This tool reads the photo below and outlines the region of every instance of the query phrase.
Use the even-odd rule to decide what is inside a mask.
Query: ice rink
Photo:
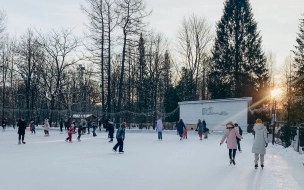
[[[103,189],[120,190],[197,190],[201,189],[210,190],[225,190],[229,189],[238,190],[256,190],[260,189],[271,190],[291,190],[304,189],[304,175],[303,156],[295,152],[291,148],[285,149],[278,145],[269,145],[265,159],[265,169],[254,169],[253,155],[251,149],[253,138],[252,134],[246,134],[241,142],[243,152],[236,155],[236,166],[229,165],[228,152],[225,143],[220,147],[221,134],[211,134],[207,140],[199,141],[199,137],[194,131],[188,134],[188,139],[181,141],[175,132],[163,132],[163,141],[157,141],[157,133],[140,133],[136,132],[126,133],[125,145],[124,149],[125,154],[112,153],[112,148],[115,143],[109,143],[105,132],[97,133],[97,138],[90,135],[83,135],[81,143],[76,141],[77,135],[73,135],[73,143],[68,143],[63,140],[67,137],[67,133],[60,134],[58,130],[50,131],[50,137],[44,137],[42,130],[37,130],[37,135],[32,135],[27,131],[25,137],[26,145],[17,145],[17,130],[11,128],[0,132],[0,149],[1,153],[0,160],[0,190],[7,190],[99,190]]]

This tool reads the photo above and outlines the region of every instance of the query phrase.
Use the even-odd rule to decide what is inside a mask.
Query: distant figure
[[[113,138],[114,132],[114,123],[113,122],[109,120],[108,123],[108,136],[110,139],[109,143],[110,141],[110,143],[114,141],[113,140],[114,136]]]
[[[102,119],[100,119],[98,123],[100,124],[98,124],[99,128],[100,133],[101,131]]]
[[[82,125],[80,124],[78,128],[78,135],[77,140],[80,141],[81,141],[80,138],[81,138],[82,130]]]
[[[71,124],[71,125],[68,132],[68,136],[65,141],[68,142],[68,140],[71,144],[72,142],[72,135],[74,132],[74,124]]]
[[[186,129],[185,125],[182,119],[180,119],[177,125],[178,131],[180,138],[180,140],[183,140],[183,133],[184,129]]]
[[[5,117],[2,121],[3,132],[4,131],[5,131],[7,124],[7,119]]]
[[[122,122],[122,124],[117,131],[116,135],[117,143],[113,148],[113,151],[116,152],[117,152],[117,148],[119,147],[119,153],[122,154],[124,153],[123,149],[123,145],[124,143],[123,144],[125,137],[125,132],[126,122]]]
[[[256,170],[258,167],[258,163],[260,157],[260,163],[263,170],[264,164],[264,156],[266,153],[266,149],[268,145],[267,130],[267,128],[262,124],[262,120],[257,118],[256,123],[253,128],[255,132],[255,137],[252,148],[252,154],[253,152],[255,157],[254,161]]]
[[[92,127],[93,131],[92,129],[93,137],[96,137],[97,135],[95,131],[96,131],[97,126],[95,122],[92,122]]]
[[[63,124],[64,126],[63,120],[64,119],[60,118],[60,130],[61,134],[63,130]]]
[[[108,130],[108,124],[109,120],[107,118],[104,120],[104,124],[103,128],[107,129],[106,130],[105,132],[109,131]]]
[[[206,123],[204,119],[203,121],[202,124],[203,122],[203,127],[204,139],[208,139],[209,129],[206,127]]]
[[[239,133],[242,137],[242,131],[241,127],[239,127],[237,122],[236,121],[234,122],[235,128]],[[239,152],[242,152],[240,144],[241,139],[237,137],[236,136],[238,148]]]
[[[18,134],[19,136],[18,141],[19,139],[18,144],[21,144],[21,140],[22,138],[22,143],[25,144],[27,143],[24,141],[25,132],[26,128],[26,123],[23,118],[21,118],[18,123],[17,125],[18,127]]]
[[[235,129],[235,128],[234,124],[230,121],[226,124],[226,130],[224,134],[220,143],[220,145],[227,139],[226,144],[227,142],[227,147],[229,150],[230,165],[232,162],[235,166],[235,158],[237,146],[236,136],[237,137],[241,139],[243,138]]]
[[[187,139],[187,134],[188,130],[187,127],[184,131],[183,138],[186,139]]]
[[[35,123],[34,119],[31,119],[30,124],[31,130],[31,134],[35,134]]]
[[[199,118],[197,125],[197,128],[198,134],[200,138],[201,142],[202,140],[202,136],[204,131],[203,130],[203,124]]]
[[[163,125],[162,120],[160,117],[157,121],[156,128],[157,133],[158,131],[158,140],[162,140],[162,132],[164,128]]]
[[[49,136],[49,132],[50,126],[48,120],[49,119],[45,119],[44,126],[44,131],[45,135],[43,136]]]
[[[87,127],[88,133],[86,134],[90,134],[90,129],[92,126],[92,122],[90,118],[87,125]]]

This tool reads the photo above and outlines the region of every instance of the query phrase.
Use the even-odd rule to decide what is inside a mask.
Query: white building
[[[185,124],[197,124],[198,119],[205,120],[208,128],[211,130],[225,130],[225,125],[228,121],[232,121],[232,122],[236,121],[242,129],[246,131],[248,120],[248,108],[252,101],[252,97],[243,97],[245,98],[240,98],[218,99],[211,100],[193,101],[179,102],[180,110],[180,119],[184,119],[183,120]]]

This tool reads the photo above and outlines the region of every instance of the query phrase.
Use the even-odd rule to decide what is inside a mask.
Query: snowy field
[[[241,142],[243,153],[236,153],[236,166],[229,165],[228,152],[226,144],[220,145],[221,135],[211,134],[207,140],[199,141],[198,135],[193,132],[189,134],[187,140],[180,141],[174,131],[163,133],[163,141],[157,141],[157,133],[127,133],[124,147],[125,155],[112,152],[113,143],[109,143],[105,132],[98,133],[95,138],[90,135],[83,135],[81,143],[76,141],[77,136],[73,135],[73,143],[68,143],[63,140],[67,137],[66,133],[60,134],[58,130],[50,130],[50,137],[44,137],[42,130],[37,130],[37,135],[31,135],[28,130],[25,136],[26,145],[17,145],[17,131],[11,128],[4,132],[0,130],[0,149],[1,153],[0,160],[0,190],[62,190],[66,189],[73,190],[99,190],[103,189],[120,190],[197,190],[202,189],[211,190],[225,190],[229,189],[238,190],[255,190],[262,189],[269,190],[288,189],[293,190],[304,189],[304,175],[303,156],[295,152],[291,148],[285,149],[280,146],[269,145],[265,159],[265,169],[254,169],[253,155],[251,151],[253,136],[248,133]]]

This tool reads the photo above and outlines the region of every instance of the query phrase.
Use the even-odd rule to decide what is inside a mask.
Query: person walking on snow
[[[5,117],[2,121],[3,132],[4,131],[5,131],[7,124],[7,119]]]
[[[126,122],[123,122],[122,124],[117,131],[116,135],[117,143],[113,148],[112,150],[115,152],[117,152],[117,148],[119,147],[119,153],[122,154],[124,153],[123,148],[123,144],[125,137],[125,132]]]
[[[81,137],[82,131],[82,127],[81,123],[78,127],[78,135],[77,140],[80,141],[81,141],[80,139]]]
[[[260,162],[262,169],[264,166],[264,156],[266,153],[266,149],[268,145],[267,130],[267,128],[262,124],[262,120],[257,118],[256,123],[253,128],[254,128],[255,133],[255,137],[252,148],[252,153],[254,153],[255,158],[254,160],[255,164],[255,168],[258,168],[258,163],[260,157]]]
[[[203,124],[199,118],[198,122],[197,127],[198,134],[200,138],[201,142],[202,141],[203,129]]]
[[[32,130],[31,133],[32,135],[34,133],[35,135],[35,124],[34,119],[31,119],[30,124]]]
[[[237,122],[236,121],[234,122],[235,128],[239,133],[242,137],[242,131],[241,127],[239,127]],[[240,144],[241,139],[237,137],[236,138],[239,152],[241,153],[242,152]]]
[[[68,142],[68,140],[71,144],[72,142],[72,135],[74,131],[74,124],[71,124],[71,125],[68,132],[68,136],[65,141]]]
[[[95,131],[96,131],[97,126],[94,121],[93,123],[92,121],[92,129],[93,137],[96,137],[97,135]]]
[[[44,131],[45,135],[43,136],[49,136],[49,132],[50,126],[48,120],[49,119],[45,119],[44,126]]]
[[[181,118],[177,125],[177,128],[180,138],[181,141],[183,138],[183,133],[184,129],[186,129],[185,125],[182,119]]]
[[[161,119],[160,117],[157,121],[156,128],[157,133],[158,131],[158,140],[162,140],[162,138],[163,124]]]
[[[237,146],[236,137],[240,138],[241,139],[243,138],[234,127],[235,127],[233,123],[230,120],[226,125],[226,130],[224,134],[220,143],[220,145],[227,139],[226,144],[227,142],[227,147],[229,150],[230,165],[232,162],[235,166],[235,158]]]
[[[18,141],[19,139],[18,144],[22,144],[20,143],[22,137],[22,143],[25,144],[27,143],[24,141],[25,132],[26,128],[26,123],[23,118],[21,119],[20,119],[17,125],[18,127],[18,134],[19,136]]]
[[[110,142],[113,142],[114,135],[113,137],[114,133],[114,123],[113,122],[109,120],[108,123],[108,136],[110,139],[109,143]]]

